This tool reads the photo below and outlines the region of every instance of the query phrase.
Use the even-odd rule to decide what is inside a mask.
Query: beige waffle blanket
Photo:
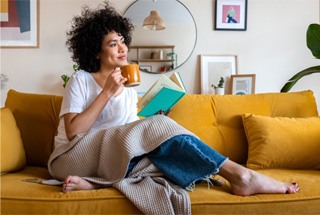
[[[76,137],[68,144],[62,145],[55,149],[50,158],[48,164],[49,172],[54,178],[62,180],[70,175],[77,175],[91,182],[107,186],[112,186],[120,191],[135,204],[137,208],[146,214],[191,214],[190,200],[187,191],[169,181],[165,180],[155,166],[146,158],[142,159],[126,179],[125,177],[129,163],[132,158],[149,152],[156,148],[162,143],[172,137],[182,134],[194,135],[168,117],[161,115],[157,115],[125,125],[104,130],[94,131],[84,135],[80,135]]]

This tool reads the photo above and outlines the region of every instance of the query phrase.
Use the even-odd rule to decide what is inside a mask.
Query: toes
[[[70,180],[69,183],[64,183],[62,186],[62,190],[64,193],[68,192],[72,190],[72,184]]]
[[[295,193],[299,191],[299,187],[297,183],[295,182],[294,182],[290,184],[292,185],[290,186],[288,186],[286,193],[289,194]]]
[[[68,184],[63,184],[62,189],[63,192],[68,192]]]
[[[293,182],[292,185],[294,185],[294,188],[297,192],[299,189],[299,185],[295,182]]]
[[[68,176],[64,181],[65,184],[67,184],[71,182],[72,178],[72,176]]]

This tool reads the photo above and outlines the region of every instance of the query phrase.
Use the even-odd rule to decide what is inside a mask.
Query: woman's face
[[[127,58],[128,48],[124,42],[124,38],[120,35],[119,36],[116,32],[111,32],[105,36],[102,43],[101,51],[97,56],[100,61],[101,70],[106,69],[114,69],[114,68],[123,66],[127,64]]]

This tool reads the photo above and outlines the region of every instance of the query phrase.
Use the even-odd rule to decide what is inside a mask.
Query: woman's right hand
[[[111,97],[112,96],[117,93],[119,89],[120,89],[127,80],[127,79],[122,76],[121,71],[120,69],[114,69],[114,71],[108,76],[104,86],[103,91],[108,93]]]

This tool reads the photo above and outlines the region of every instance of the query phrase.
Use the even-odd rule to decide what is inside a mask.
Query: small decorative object
[[[4,74],[0,74],[0,83],[1,83],[0,88],[2,91],[3,87],[4,89],[5,83],[6,82],[9,80],[7,76]]]
[[[217,30],[231,30],[246,31],[247,19],[247,0],[216,0],[215,11],[214,29]]]
[[[168,52],[166,55],[168,60],[175,60],[176,56],[175,52]]]
[[[167,71],[167,68],[164,66],[163,65],[160,69],[161,72],[163,72]]]
[[[163,60],[163,50],[160,50],[159,53],[159,59],[162,60]]]
[[[177,54],[174,52],[170,52],[166,54],[166,57],[167,59],[172,61],[172,69],[176,68],[177,64]]]
[[[219,82],[217,86],[213,84],[210,86],[214,88],[214,91],[216,95],[224,95],[224,84],[225,82],[223,77],[220,77],[220,78]]]
[[[152,71],[152,66],[148,65],[142,65],[144,66],[140,66],[140,70],[142,71],[151,73]]]
[[[151,52],[151,59],[159,59],[159,52]]]
[[[231,75],[231,90],[232,94],[237,95],[254,94],[255,92],[255,79],[256,75],[254,74],[244,74],[240,75]]]

